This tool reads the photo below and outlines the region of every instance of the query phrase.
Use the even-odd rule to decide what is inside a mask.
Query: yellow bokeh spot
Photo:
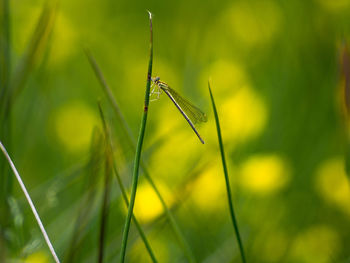
[[[203,172],[197,180],[192,190],[192,197],[195,204],[201,209],[209,212],[215,210],[213,211],[221,210],[225,209],[227,205],[226,198],[227,200],[226,194],[225,181],[223,172],[222,167],[219,160],[217,160],[216,164],[209,167]]]
[[[57,15],[53,32],[51,44],[51,49],[49,61],[50,65],[60,64],[66,61],[66,59],[70,57],[74,51],[78,50],[81,47],[77,43],[77,32],[68,18],[61,11]]]
[[[319,4],[329,11],[334,12],[342,11],[346,8],[350,6],[350,1],[348,0],[317,0]]]
[[[259,194],[271,194],[276,192],[280,190],[285,187],[288,182],[290,178],[290,170],[285,160],[277,155],[257,155],[251,157],[246,161],[242,165],[239,172],[240,176],[239,181],[241,186],[245,189],[252,192]]]
[[[78,152],[87,149],[89,145],[93,129],[95,126],[99,125],[99,121],[94,111],[91,110],[88,106],[81,102],[72,102],[68,104],[63,106],[57,110],[54,114],[54,126],[56,134],[59,140],[66,148],[68,150],[72,152]]]
[[[46,253],[42,251],[38,251],[28,256],[24,261],[26,263],[46,263],[50,262],[49,258],[48,257],[47,253]]]
[[[228,18],[228,23],[236,37],[241,40],[244,44],[251,45],[257,44],[266,43],[271,40],[274,35],[278,32],[280,26],[281,20],[281,13],[280,9],[275,2],[271,1],[241,1],[235,3],[228,13],[227,20]]]
[[[346,213],[350,215],[350,192],[349,181],[346,175],[345,170],[345,166],[343,158],[338,158],[330,159],[323,163],[318,169],[316,175],[316,187],[318,191],[325,200],[331,204],[335,205],[339,208]]]
[[[291,259],[296,260],[292,262],[315,263],[313,262],[322,263],[334,262],[333,260],[340,249],[340,239],[338,233],[333,229],[328,226],[324,225],[318,225],[311,227],[297,236],[294,241],[291,248]]]
[[[224,138],[228,140],[233,140],[236,142],[244,141],[260,134],[263,130],[266,124],[268,115],[266,106],[262,99],[248,86],[244,86],[235,93],[220,104],[217,105],[220,117],[220,121]]]
[[[135,203],[134,209],[134,213],[137,218],[140,222],[145,223],[149,222],[161,215],[164,212],[163,207],[160,201],[153,188],[148,184],[141,184],[138,188]],[[168,207],[170,207],[172,203],[172,199],[169,191],[166,186],[158,182],[157,181],[157,186],[160,192]]]

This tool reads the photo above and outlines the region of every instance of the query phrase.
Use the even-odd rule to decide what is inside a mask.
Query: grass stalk
[[[89,50],[85,49],[85,53],[93,70],[105,93],[109,101],[110,102],[122,129],[125,135],[126,135],[126,139],[131,149],[136,149],[136,144],[132,132],[115,98],[103,75],[103,74],[95,59]],[[158,188],[152,178],[148,170],[147,166],[145,162],[141,156],[140,164],[143,171],[146,179],[154,190],[158,198],[159,199],[167,217],[177,239],[180,245],[184,251],[184,254],[189,262],[196,262],[195,258],[193,254],[189,245],[183,235],[179,226],[176,221],[176,220],[171,211],[168,207]]]
[[[114,160],[113,153],[113,147],[111,138],[109,134],[107,126],[103,112],[100,104],[98,104],[100,113],[100,115],[102,122],[107,146],[111,155],[111,157],[113,161],[113,167],[114,173],[116,176],[117,181],[121,191],[123,199],[127,207],[129,206],[129,202],[126,190],[124,187],[123,183],[116,167],[115,158]],[[156,263],[158,261],[157,260],[151,247],[146,237],[146,236],[136,218],[135,215],[132,215],[132,219],[140,235],[140,236],[144,243],[145,247],[149,254],[151,258],[152,262]]]
[[[218,139],[220,150],[223,168],[225,179],[227,193],[229,209],[232,221],[236,236],[242,261],[244,263],[246,262],[243,246],[240,235],[237,221],[235,215],[233,204],[231,191],[228,173],[225,157],[224,147],[223,144],[220,126],[219,119],[216,108],[213,95],[210,87],[210,83],[208,81],[208,87],[211,99],[214,115],[216,124]]]
[[[150,55],[148,69],[147,80],[143,113],[139,135],[137,145],[135,156],[133,175],[132,182],[132,187],[131,191],[130,200],[127,217],[125,223],[123,234],[121,250],[120,257],[120,262],[123,263],[125,259],[126,249],[131,219],[133,212],[134,205],[136,196],[137,185],[138,181],[139,169],[141,153],[143,141],[145,133],[148,111],[151,80],[152,71],[153,55],[153,37],[152,18],[152,14],[148,11],[149,15],[150,25]]]
[[[37,211],[23,182],[13,162],[7,152],[1,141],[0,142],[0,149],[1,149],[9,164],[24,194],[33,213],[37,222],[46,242],[53,257],[56,263],[60,262],[56,254],[53,246],[43,225],[39,215]]]

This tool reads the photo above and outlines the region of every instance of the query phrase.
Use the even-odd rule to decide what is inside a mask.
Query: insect
[[[167,95],[175,105],[180,112],[184,117],[198,137],[202,144],[204,144],[203,140],[196,129],[194,125],[199,122],[207,122],[207,117],[205,113],[204,113],[198,108],[185,99],[169,86],[167,83],[160,81],[160,77],[151,77],[153,88],[150,95],[156,94],[158,96],[155,100],[160,98],[161,91],[165,92]]]

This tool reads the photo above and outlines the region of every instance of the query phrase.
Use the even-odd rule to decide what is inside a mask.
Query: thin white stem
[[[56,263],[60,263],[60,262],[57,256],[43,225],[34,205],[19,174],[15,166],[6,150],[1,141],[0,142],[0,147],[5,156],[9,163],[15,175],[17,180],[21,187],[35,217],[41,231],[47,244]]]

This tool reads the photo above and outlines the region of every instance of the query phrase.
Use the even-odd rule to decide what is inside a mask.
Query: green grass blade
[[[233,225],[236,235],[237,240],[239,247],[240,252],[242,261],[244,263],[246,262],[245,257],[243,246],[240,235],[237,221],[235,215],[233,204],[231,191],[228,173],[225,157],[225,155],[223,143],[222,139],[220,126],[219,119],[216,108],[214,100],[210,86],[210,84],[208,81],[208,86],[212,104],[216,124],[218,139],[220,150],[223,168],[225,178],[227,194],[228,199],[229,209]]]
[[[115,113],[121,125],[120,126],[125,134],[130,148],[135,149],[136,147],[136,143],[133,135],[130,128],[123,115],[114,96],[103,75],[95,59],[92,55],[91,52],[85,49],[85,53],[95,74],[112,106]],[[157,196],[160,201],[171,226],[178,241],[183,250],[186,257],[189,262],[196,262],[195,258],[193,254],[189,245],[184,237],[178,224],[170,209],[167,207],[166,203],[159,190],[152,178],[149,172],[145,161],[141,158],[140,164],[143,171],[146,179],[154,190]]]
[[[100,117],[102,121],[107,146],[111,155],[111,157],[113,161],[113,169],[119,186],[122,194],[122,196],[127,207],[129,206],[129,201],[127,195],[126,189],[125,189],[120,176],[116,167],[115,159],[113,157],[113,148],[112,141],[110,137],[104,115],[100,103],[98,104],[100,113]],[[132,214],[132,218],[135,225],[138,231],[151,258],[152,262],[156,263],[157,261],[153,251],[147,239],[145,234],[142,229],[135,216],[133,215]]]
[[[120,257],[120,262],[123,263],[125,260],[126,249],[129,231],[131,219],[133,212],[134,205],[136,196],[137,184],[138,182],[139,170],[141,155],[142,146],[145,133],[148,112],[150,91],[152,70],[153,58],[153,36],[152,19],[152,15],[149,11],[150,29],[150,55],[148,69],[147,79],[144,104],[143,113],[139,135],[137,145],[135,156],[133,175],[132,182],[132,187],[131,191],[130,200],[127,217],[125,223],[123,234],[121,250]]]

